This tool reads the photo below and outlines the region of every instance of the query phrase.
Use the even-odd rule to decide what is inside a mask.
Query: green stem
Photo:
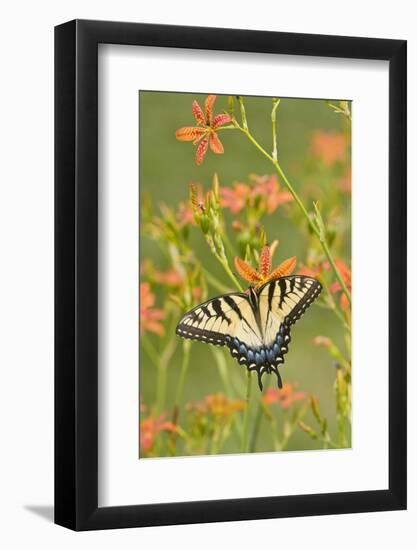
[[[179,409],[183,396],[186,378],[189,365],[191,345],[190,341],[187,340],[183,342],[183,357],[179,380],[178,382],[176,394],[174,411],[175,417],[175,424],[177,420],[179,413]]]
[[[208,283],[219,292],[224,293],[230,292],[230,288],[225,285],[224,285],[219,281],[209,272],[204,268],[202,268]]]
[[[248,450],[249,421],[250,417],[250,413],[249,409],[251,392],[252,381],[251,372],[247,370],[247,378],[246,401],[246,405],[244,417],[243,432],[242,437],[241,448],[241,452],[247,452]]]
[[[272,156],[275,161],[277,161],[277,131],[276,116],[276,112],[280,102],[280,99],[274,98],[273,97],[272,102],[273,105],[271,113],[272,131],[273,145]]]
[[[323,250],[334,272],[336,277],[340,284],[351,306],[351,296],[340,274],[329,249],[326,241],[322,233],[308,213],[304,205],[283,171],[278,161],[273,158],[256,140],[250,133],[248,129],[239,125],[235,119],[234,122],[236,128],[240,130],[266,158],[268,158],[275,168],[280,177],[298,205],[314,234],[318,237]],[[243,102],[241,98],[241,103],[243,106]]]
[[[320,282],[325,289],[327,294],[327,298],[328,300],[325,305],[334,313],[341,322],[346,330],[351,334],[351,328],[349,324],[346,320],[342,313],[339,309],[335,301],[328,285],[324,277],[320,277]]]
[[[242,121],[243,127],[247,132],[248,130],[248,126],[245,108],[243,100],[244,99],[240,96],[237,97],[239,103],[241,114]]]
[[[226,394],[230,399],[233,395],[233,391],[231,382],[229,376],[229,369],[228,369],[224,353],[216,347],[210,346],[213,355],[217,365],[220,377],[222,381]]]
[[[144,332],[141,336],[141,344],[143,348],[146,352],[150,360],[151,360],[157,367],[159,362],[158,359],[158,354],[155,348],[149,340],[147,335]]]
[[[156,352],[158,375],[157,380],[156,405],[158,414],[161,414],[164,410],[166,398],[167,376],[167,370],[169,362],[176,348],[177,344],[175,334],[175,332],[170,330],[171,337],[162,353]]]
[[[270,379],[268,377],[265,382],[264,387],[264,391],[259,395],[259,399],[257,408],[252,436],[250,444],[250,452],[254,452],[256,448],[257,440],[261,424],[262,418],[264,414],[263,403],[262,399],[264,394],[269,386]]]
[[[244,291],[241,285],[230,268],[229,264],[228,263],[227,258],[220,256],[216,253],[216,257],[223,267],[226,272],[233,283],[240,291],[240,292],[244,292]]]

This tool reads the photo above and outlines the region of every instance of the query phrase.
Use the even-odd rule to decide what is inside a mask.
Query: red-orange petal
[[[268,276],[271,271],[272,266],[271,261],[271,255],[269,246],[264,246],[259,259],[259,270],[263,278],[269,277]]]
[[[176,132],[176,139],[180,141],[194,141],[195,139],[199,139],[206,131],[204,128],[196,127],[185,127],[178,129]]]
[[[205,116],[206,124],[207,124],[211,126],[212,120],[213,106],[216,99],[216,95],[210,95],[206,98],[205,103]]]
[[[253,267],[248,264],[239,258],[235,256],[235,266],[240,276],[248,282],[253,283],[262,281],[262,278]]]
[[[203,161],[208,148],[209,141],[208,137],[205,137],[200,143],[197,147],[196,152],[196,163],[197,165],[201,165]]]
[[[231,122],[232,119],[230,115],[221,113],[221,114],[216,115],[213,119],[211,126],[214,130],[215,129],[224,124]]]
[[[295,267],[297,262],[296,257],[291,257],[280,264],[268,277],[266,282],[267,282],[283,277],[291,275]]]
[[[214,153],[219,154],[223,154],[224,152],[224,148],[220,140],[215,132],[210,133],[210,147],[213,152]]]
[[[205,125],[205,119],[204,114],[199,104],[195,99],[192,104],[192,111],[196,121],[200,124]]]

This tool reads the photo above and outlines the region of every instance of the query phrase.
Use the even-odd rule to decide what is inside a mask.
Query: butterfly
[[[278,368],[283,362],[291,339],[290,328],[300,318],[308,307],[319,295],[322,289],[321,284],[314,278],[298,275],[292,275],[273,280],[257,288],[249,287],[248,293],[236,292],[218,296],[194,308],[183,316],[176,328],[176,334],[181,337],[219,346],[227,346],[231,354],[241,365],[245,365],[249,371],[257,371],[259,388],[263,389],[262,374],[274,372],[277,377],[278,387],[282,389],[282,381]]]

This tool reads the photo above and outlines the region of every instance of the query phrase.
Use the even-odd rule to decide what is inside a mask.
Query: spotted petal
[[[211,125],[213,129],[215,129],[224,124],[231,122],[232,119],[230,115],[226,114],[219,114],[214,117]]]
[[[235,256],[235,266],[240,276],[247,281],[251,283],[258,283],[262,281],[261,275],[251,266],[239,258]]]
[[[198,124],[205,125],[205,119],[204,114],[199,104],[195,99],[192,104],[192,111],[195,118]]]
[[[214,153],[219,154],[223,154],[224,152],[224,148],[220,140],[215,132],[212,132],[210,136],[210,147],[213,152]]]
[[[197,165],[201,165],[203,161],[208,148],[209,141],[208,137],[205,137],[200,143],[197,147],[196,152],[196,157],[195,157]]]
[[[176,130],[176,139],[180,141],[194,141],[200,139],[206,131],[204,128],[196,127],[184,127]]]
[[[210,95],[206,98],[205,103],[205,114],[206,124],[210,126],[212,125],[212,120],[213,106],[216,99],[216,95]]]
[[[297,262],[296,257],[291,257],[280,264],[267,278],[264,282],[268,282],[279,278],[291,275],[295,267]]]
[[[271,262],[271,255],[269,246],[264,246],[262,250],[262,252],[259,259],[259,270],[263,278],[269,277],[268,276],[271,270],[272,265]]]

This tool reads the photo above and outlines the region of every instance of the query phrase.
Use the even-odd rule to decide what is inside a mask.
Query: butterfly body
[[[278,367],[284,363],[284,356],[288,351],[288,346],[291,340],[290,328],[301,316],[309,305],[317,298],[322,288],[319,282],[309,277],[294,275],[274,280],[258,288],[249,287],[248,293],[230,293],[212,299],[196,307],[186,314],[177,325],[176,333],[181,337],[221,346],[227,346],[231,354],[241,365],[245,365],[249,371],[257,370],[259,387],[262,391],[262,374],[275,372],[280,388],[282,383]]]

